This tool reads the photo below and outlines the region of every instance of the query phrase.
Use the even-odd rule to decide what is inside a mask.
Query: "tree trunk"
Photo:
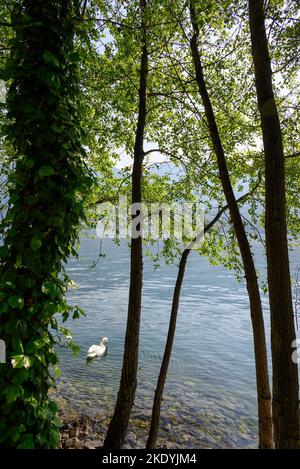
[[[104,444],[104,448],[116,449],[122,447],[125,438],[131,411],[134,401],[137,379],[139,338],[141,307],[142,279],[143,266],[142,253],[142,235],[131,238],[131,256],[130,279],[128,313],[125,341],[122,372],[119,391],[116,405],[113,417],[110,423]],[[139,93],[139,109],[134,151],[134,159],[132,175],[132,203],[142,203],[142,169],[144,153],[144,137],[146,122],[146,118],[148,63],[148,56],[146,32],[146,26],[144,20],[144,13],[146,6],[146,0],[141,0],[140,5],[142,20],[142,48]]]
[[[273,443],[272,434],[271,400],[268,371],[267,353],[266,346],[264,322],[260,294],[254,262],[249,243],[237,202],[235,198],[228,171],[226,159],[214,113],[204,78],[200,56],[198,49],[198,43],[199,31],[194,0],[190,0],[190,13],[193,30],[193,34],[190,44],[191,51],[195,68],[196,79],[205,111],[208,126],[215,153],[216,154],[220,177],[225,197],[227,202],[242,258],[250,304],[252,326],[253,330],[256,371],[258,406],[259,430],[259,448],[271,448]]]
[[[173,344],[175,333],[176,325],[180,294],[185,271],[186,261],[190,251],[189,249],[185,249],[181,257],[173,297],[168,333],[164,354],[156,387],[149,434],[146,446],[147,449],[154,448],[156,443],[157,436],[159,428],[161,405],[164,387],[167,375]]]
[[[299,416],[298,371],[297,364],[292,363],[292,342],[296,339],[293,312],[287,237],[286,212],[285,179],[284,156],[279,117],[274,97],[272,82],[272,72],[265,26],[263,0],[250,0],[249,5],[249,14],[253,61],[254,65],[257,97],[262,129],[265,159],[265,226],[268,276],[269,298],[271,317],[271,336],[273,375],[273,415],[275,444],[276,448],[299,448]]]

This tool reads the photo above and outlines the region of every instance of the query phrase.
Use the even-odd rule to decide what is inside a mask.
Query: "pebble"
[[[255,448],[257,443],[255,420],[248,422],[243,414],[240,418],[236,413],[222,415],[222,411],[225,407],[225,401],[221,402],[220,406],[203,408],[202,412],[198,412],[187,402],[184,409],[173,402],[173,406],[163,405],[160,429],[156,447],[171,449],[194,448]],[[69,405],[59,409],[59,416],[64,423],[61,429],[61,438],[60,447],[64,449],[94,449],[102,447],[107,428],[111,418],[112,410],[109,406],[103,406],[100,415],[94,408],[93,412],[87,411],[85,407],[82,411]],[[136,448],[144,448],[147,440],[150,421],[148,408],[146,402],[144,409],[140,403],[134,406],[127,436],[124,447],[129,449]]]
[[[66,449],[75,448],[76,448],[77,442],[77,438],[69,438],[65,440],[65,444],[64,445]]]

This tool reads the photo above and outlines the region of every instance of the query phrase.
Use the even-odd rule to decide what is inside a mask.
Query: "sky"
[[[133,161],[132,155],[128,155],[125,151],[119,150],[120,159],[119,162],[115,165],[117,169],[121,169],[127,166],[127,167],[131,165],[132,165]],[[168,161],[168,157],[164,155],[163,155],[159,152],[154,152],[156,153],[151,153],[147,158],[147,160],[148,164],[157,163]],[[157,149],[158,145],[153,142],[146,142],[144,146],[144,150],[147,151],[151,149]]]

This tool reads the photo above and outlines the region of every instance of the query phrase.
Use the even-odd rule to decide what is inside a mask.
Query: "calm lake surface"
[[[257,443],[257,418],[254,362],[251,327],[247,295],[244,284],[236,281],[233,273],[222,267],[212,267],[207,260],[192,252],[188,261],[181,299],[174,349],[165,392],[159,443],[168,447],[254,447]],[[91,415],[98,414],[106,416],[108,421],[112,413],[118,390],[122,358],[128,299],[129,252],[125,241],[119,248],[107,239],[102,245],[106,255],[94,268],[90,268],[99,254],[99,240],[83,237],[81,241],[80,259],[70,259],[67,270],[72,279],[79,285],[79,289],[72,291],[69,296],[71,303],[80,305],[88,316],[66,323],[73,333],[74,340],[82,349],[76,358],[71,351],[62,348],[58,350],[62,375],[58,382],[58,392],[67,411]],[[141,440],[146,436],[153,395],[165,342],[174,285],[177,273],[177,266],[163,266],[155,272],[150,259],[144,258],[144,282],[140,348],[140,362],[136,403],[133,414],[134,423],[141,429]],[[109,348],[106,356],[89,364],[85,360],[86,351],[90,345],[98,343],[101,336],[109,336]],[[299,251],[291,253],[291,270],[293,275],[300,264]],[[262,248],[256,247],[257,267],[263,269]],[[269,320],[266,295],[264,299],[266,330],[269,339]]]

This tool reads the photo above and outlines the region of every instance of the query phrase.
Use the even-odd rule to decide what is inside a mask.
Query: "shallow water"
[[[257,419],[254,362],[251,326],[245,285],[236,281],[233,273],[221,267],[212,267],[207,260],[192,252],[188,261],[181,299],[174,349],[165,392],[160,443],[172,447],[255,447],[257,443]],[[119,247],[106,240],[103,246],[106,257],[102,258],[95,268],[90,268],[99,251],[99,240],[84,237],[81,242],[80,259],[70,259],[67,270],[80,289],[70,292],[70,302],[81,306],[88,316],[66,323],[73,333],[74,340],[81,348],[80,354],[75,358],[69,350],[58,348],[62,376],[58,383],[59,393],[68,411],[89,414],[98,413],[108,416],[112,413],[119,384],[127,309],[128,294],[129,254],[126,242]],[[133,414],[136,424],[141,427],[141,438],[145,438],[154,390],[165,342],[174,285],[177,273],[177,266],[163,266],[154,272],[150,259],[144,258],[144,281],[140,349],[140,362],[136,403]],[[109,336],[109,347],[107,356],[86,365],[85,355],[89,346],[98,342],[101,336]],[[300,257],[298,251],[291,254],[292,273],[300,264]],[[269,322],[266,296],[264,298],[266,330],[269,336]],[[256,250],[257,265],[262,268],[263,260],[259,246]]]

